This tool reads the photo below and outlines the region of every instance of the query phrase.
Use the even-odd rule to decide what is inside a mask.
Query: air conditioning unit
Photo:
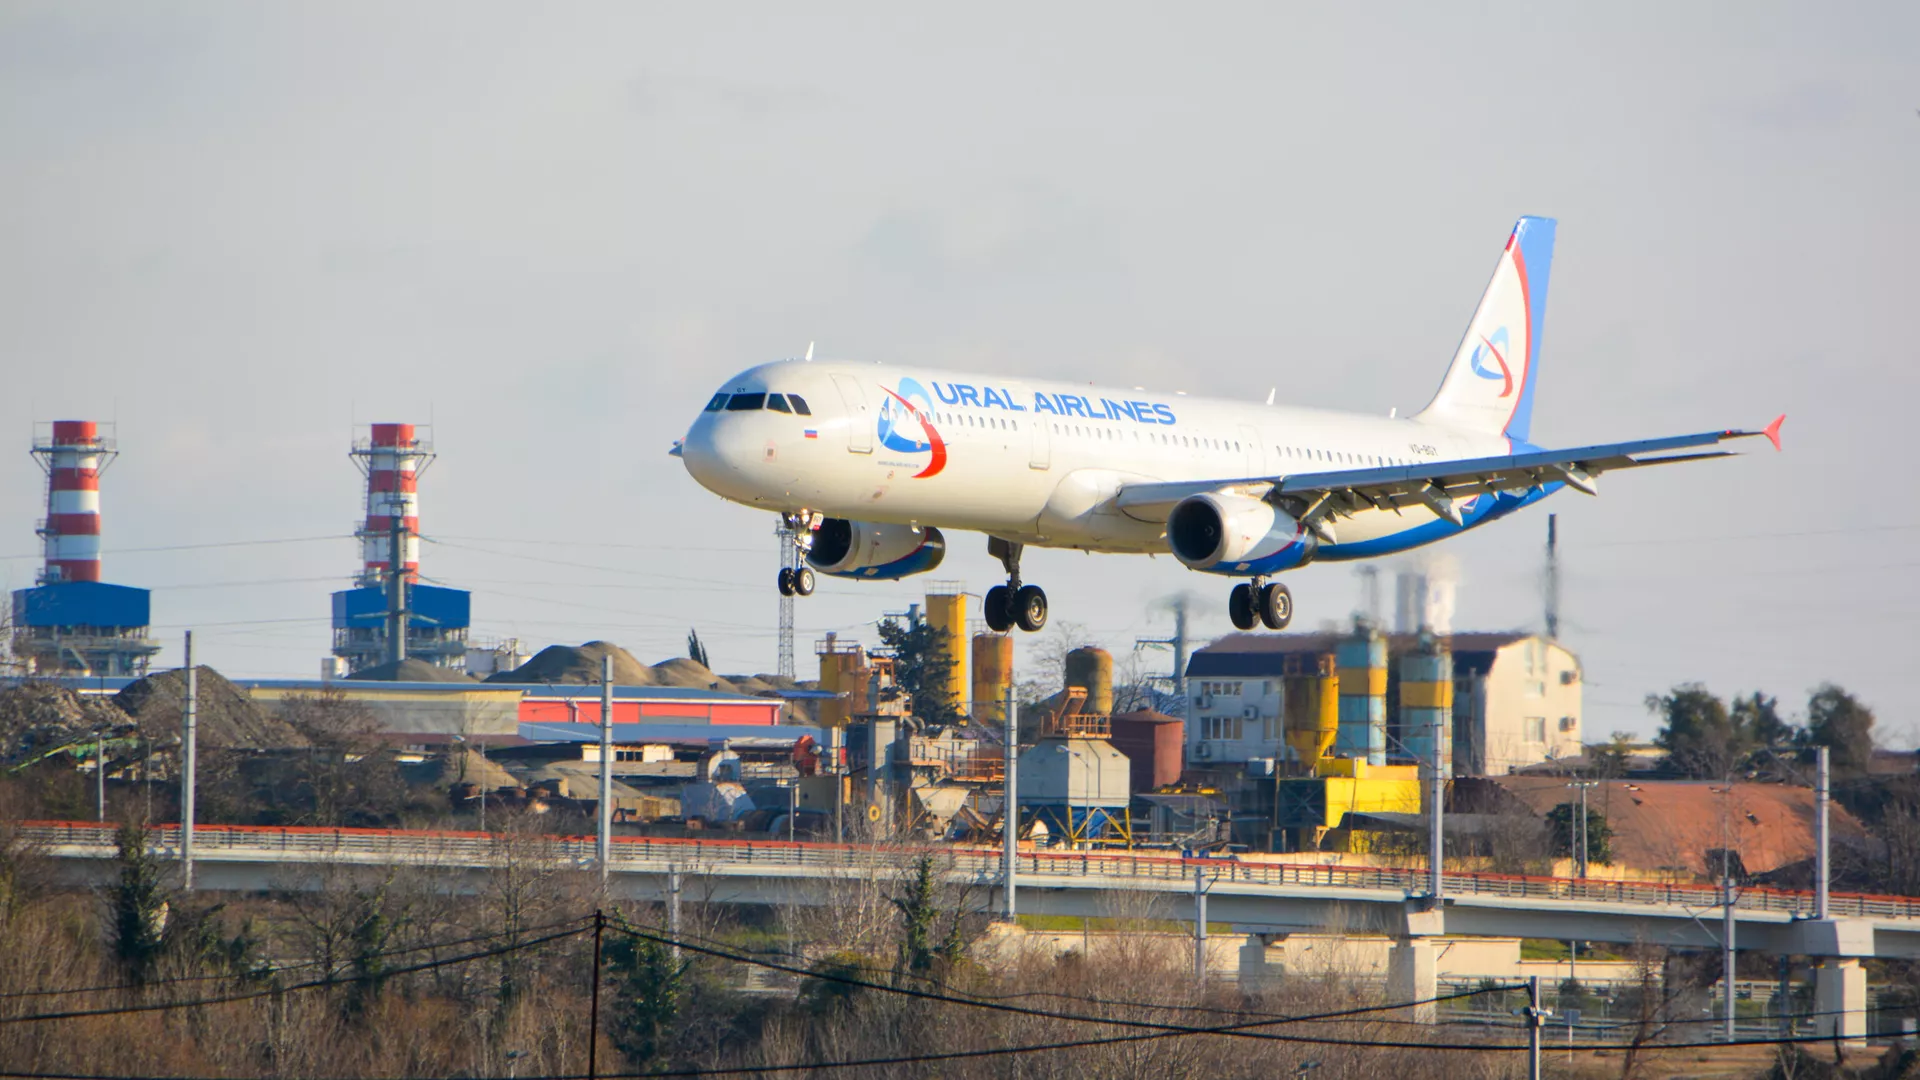
[[[1259,707],[1250,705],[1243,708],[1243,719],[1254,720],[1260,719],[1261,711]]]
[[[1212,745],[1208,742],[1203,741],[1196,744],[1194,750],[1194,756],[1199,759],[1209,759],[1212,755]]]
[[[1212,707],[1213,703],[1213,697],[1209,694],[1202,694],[1197,696],[1194,700],[1195,707],[1201,709],[1207,709]]]

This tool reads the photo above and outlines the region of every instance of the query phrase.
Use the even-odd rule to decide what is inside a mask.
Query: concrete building
[[[1562,645],[1539,635],[1518,633],[1460,633],[1441,640],[1451,649],[1454,677],[1452,697],[1452,766],[1455,775],[1503,775],[1525,766],[1582,753],[1582,673],[1578,659]],[[1196,651],[1187,665],[1187,758],[1193,766],[1236,764],[1258,759],[1293,760],[1285,739],[1284,680],[1316,657],[1332,657],[1351,632],[1299,634],[1233,634]],[[1386,760],[1412,761],[1408,737],[1402,733],[1397,659],[1419,648],[1418,635],[1385,635],[1389,676],[1385,692]]]

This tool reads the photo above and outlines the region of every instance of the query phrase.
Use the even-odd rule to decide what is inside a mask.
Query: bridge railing
[[[197,826],[195,852],[208,858],[345,857],[484,866],[515,853],[584,867],[593,864],[595,842],[589,837],[513,836],[473,832],[226,826]],[[949,846],[926,848],[799,842],[634,837],[614,839],[614,866],[636,868],[676,865],[689,872],[726,872],[723,868],[759,868],[867,875],[897,871],[922,852],[934,852],[953,871],[984,884],[999,880],[1003,856],[998,850]],[[1023,876],[1189,884],[1197,868],[1216,884],[1425,893],[1429,877],[1424,869],[1278,863],[1227,858],[1185,858],[1151,854],[1027,851],[1018,855],[1018,871]],[[1706,910],[1722,905],[1717,885],[1450,872],[1442,877],[1446,894],[1641,906],[1675,906]],[[22,832],[36,843],[105,856],[115,848],[115,827],[93,822],[36,822],[23,825]],[[1834,916],[1920,919],[1920,898],[1833,893],[1829,909]],[[1735,890],[1737,909],[1804,915],[1813,914],[1812,893],[1749,887]],[[179,828],[167,824],[149,831],[149,844],[168,856],[178,852]]]

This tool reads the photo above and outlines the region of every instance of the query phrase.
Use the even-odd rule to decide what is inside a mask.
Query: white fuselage
[[[701,485],[735,502],[779,512],[811,511],[852,520],[976,531],[1033,545],[1134,553],[1167,551],[1165,518],[1137,519],[1120,510],[1112,498],[1121,484],[1260,478],[1508,454],[1513,446],[1505,437],[1460,432],[1416,421],[1126,389],[872,364],[784,361],[756,366],[725,382],[716,397],[749,394],[742,407],[711,407],[697,418],[681,447],[685,466]],[[1365,511],[1340,523],[1338,545],[1322,545],[1318,558],[1355,558],[1403,550],[1461,530],[1423,509],[1404,512]],[[754,394],[800,395],[810,415],[752,407]],[[1466,527],[1483,520],[1495,500],[1483,495],[1484,506],[1467,508]]]

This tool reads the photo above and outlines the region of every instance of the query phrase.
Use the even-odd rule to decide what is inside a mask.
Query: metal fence
[[[584,867],[594,862],[592,837],[534,837],[466,832],[218,826],[198,826],[193,833],[197,859],[277,862],[288,856],[480,866],[490,865],[510,851]],[[614,838],[613,868],[635,870],[675,866],[691,871],[722,874],[790,870],[832,873],[894,871],[923,850],[937,854],[954,874],[983,884],[1000,880],[1002,854],[996,850],[950,846],[923,848],[801,842],[659,838]],[[1077,879],[1124,888],[1131,884],[1190,885],[1197,867],[1218,888],[1236,885],[1424,894],[1428,885],[1425,869],[1290,864],[1221,858],[1186,858],[1152,854],[1023,852],[1017,861],[1020,875],[1044,879]],[[1608,905],[1679,907],[1706,910],[1722,905],[1717,885],[1449,873],[1442,877],[1446,894]],[[105,856],[115,850],[115,827],[91,822],[35,822],[22,826],[25,836],[62,854]],[[1832,916],[1920,919],[1920,898],[1833,893],[1829,906]],[[1813,893],[1759,888],[1738,889],[1735,908],[1811,916],[1815,907]],[[151,829],[148,842],[155,850],[172,856],[180,845],[177,825]]]

